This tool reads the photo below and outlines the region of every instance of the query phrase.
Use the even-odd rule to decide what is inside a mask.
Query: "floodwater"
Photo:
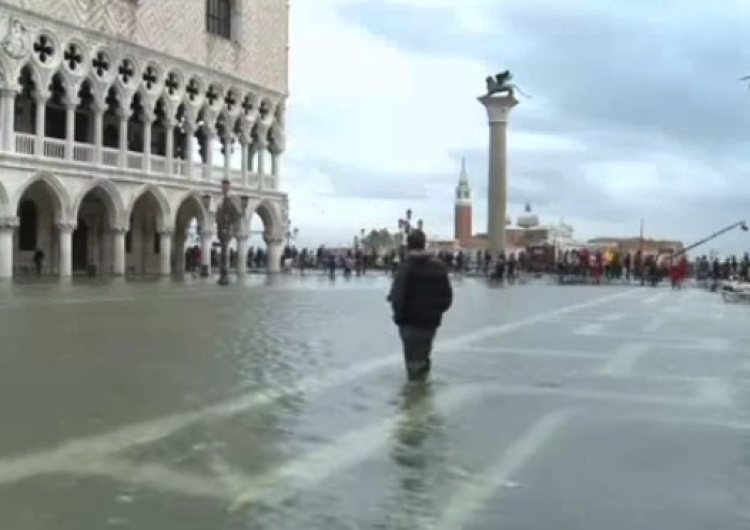
[[[89,283],[17,282],[0,288],[0,528],[44,530],[157,529],[161,530],[436,529],[475,530],[659,528],[663,530],[750,529],[750,358],[749,306],[723,304],[716,296],[694,290],[530,285],[494,288],[470,279],[455,282],[455,304],[440,332],[431,383],[405,386],[398,341],[385,300],[389,281],[380,275],[332,282],[323,277],[263,279],[258,276],[228,288],[200,282]]]

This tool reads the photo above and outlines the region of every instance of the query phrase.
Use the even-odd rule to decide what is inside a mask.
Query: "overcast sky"
[[[510,68],[517,82],[530,97],[513,110],[509,133],[510,214],[518,215],[527,199],[544,222],[567,221],[574,225],[577,237],[637,236],[640,218],[645,218],[646,236],[693,241],[750,214],[750,91],[737,79],[750,71],[750,47],[744,40],[750,21],[750,1],[721,0],[721,9],[704,0],[553,1],[525,0],[399,0],[299,0],[292,2],[290,137],[283,167],[284,188],[290,193],[292,222],[299,227],[301,244],[348,242],[359,228],[395,227],[397,218],[410,206],[433,232],[452,237],[454,189],[462,156],[466,157],[474,195],[475,229],[486,230],[487,132],[486,113],[476,99],[483,92],[485,76]],[[750,236],[736,233],[711,246],[722,250],[747,248]]]

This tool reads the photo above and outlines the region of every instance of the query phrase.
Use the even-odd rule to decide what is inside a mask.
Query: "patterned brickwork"
[[[209,35],[205,30],[205,0],[140,0],[136,2],[129,0],[0,0],[0,10],[4,4],[35,12],[51,18],[125,39],[142,46],[223,72],[279,92],[286,92],[288,88],[287,55],[288,35],[288,13],[287,0],[238,0],[241,11],[241,37],[237,43]]]

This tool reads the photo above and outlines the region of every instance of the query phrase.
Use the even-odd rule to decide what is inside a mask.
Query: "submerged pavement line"
[[[53,449],[0,459],[0,483],[10,482],[9,477],[20,477],[15,480],[38,474],[34,469],[44,462],[63,460],[82,456],[113,455],[138,446],[159,441],[195,424],[208,419],[229,417],[262,406],[270,404],[284,397],[301,392],[310,395],[320,393],[360,378],[387,367],[397,366],[402,363],[401,353],[387,357],[379,358],[343,369],[333,371],[326,376],[315,375],[304,378],[300,383],[288,388],[280,388],[249,392],[238,397],[194,411],[177,413],[125,426],[106,433],[70,440]],[[482,340],[544,322],[550,318],[602,305],[617,299],[635,296],[639,291],[629,290],[603,296],[537,314],[533,316],[502,324],[489,326],[441,341],[436,345],[436,351],[449,352]]]

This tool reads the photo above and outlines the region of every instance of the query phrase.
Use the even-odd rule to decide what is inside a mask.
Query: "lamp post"
[[[286,237],[287,247],[291,247],[291,243],[292,241],[296,241],[299,231],[298,227],[294,227],[294,228],[290,230],[290,229],[287,230],[285,235]]]
[[[233,229],[236,225],[237,221],[241,218],[241,213],[232,202],[229,196],[231,184],[230,180],[224,179],[221,183],[222,198],[216,213],[216,221],[219,241],[221,246],[220,257],[220,276],[218,282],[219,285],[225,286],[229,285],[229,261],[228,250],[229,244],[233,236]],[[241,208],[244,212],[249,201],[248,196],[241,196]],[[204,198],[204,205],[207,209],[210,205],[210,196],[206,195]]]

